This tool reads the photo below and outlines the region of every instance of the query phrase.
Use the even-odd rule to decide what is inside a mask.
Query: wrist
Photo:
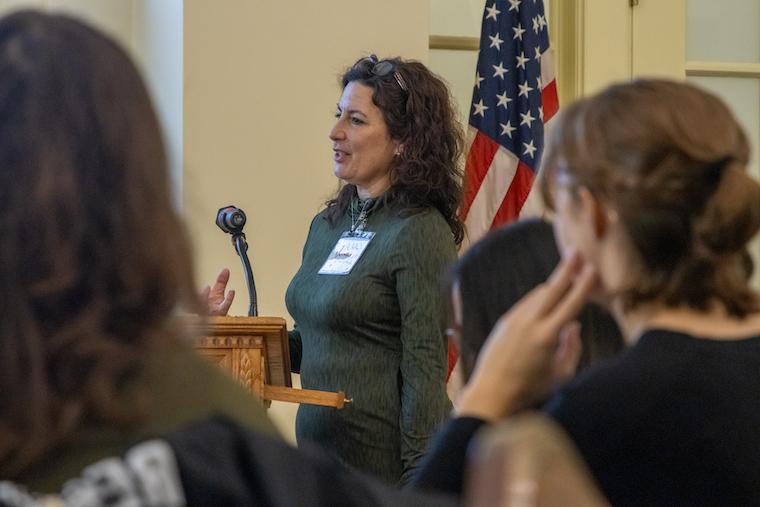
[[[473,383],[469,383],[462,390],[455,406],[455,414],[460,417],[473,417],[491,422],[497,421],[515,412],[517,408],[518,402],[517,397],[512,390],[502,386],[491,388]]]

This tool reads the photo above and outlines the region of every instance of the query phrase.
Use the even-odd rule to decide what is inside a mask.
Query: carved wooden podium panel
[[[292,388],[288,339],[285,320],[277,317],[228,317],[208,317],[204,323],[197,321],[191,323],[195,336],[202,336],[194,343],[196,351],[228,372],[248,390],[268,407],[271,400],[314,404],[342,408],[347,401],[342,390],[336,393]]]

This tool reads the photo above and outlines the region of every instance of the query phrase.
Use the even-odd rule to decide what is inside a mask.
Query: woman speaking
[[[446,85],[422,64],[397,58],[379,61],[374,55],[357,61],[341,77],[342,93],[336,111],[336,122],[329,134],[334,154],[334,173],[345,184],[312,221],[303,252],[302,265],[287,288],[286,305],[297,325],[290,333],[292,371],[300,372],[303,388],[331,391],[344,390],[354,401],[343,410],[301,404],[297,415],[296,432],[298,442],[310,441],[318,443],[350,465],[393,482],[405,482],[411,477],[432,432],[451,407],[445,389],[447,358],[441,278],[463,236],[463,224],[456,215],[462,192],[458,164],[463,139]],[[224,293],[228,273],[224,271],[208,299],[211,313],[226,313],[232,295]]]

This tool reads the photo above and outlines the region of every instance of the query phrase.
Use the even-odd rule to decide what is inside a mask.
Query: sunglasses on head
[[[395,64],[389,60],[378,60],[377,56],[373,54],[368,57],[364,58],[357,63],[361,64],[366,62],[371,64],[370,70],[371,74],[382,78],[390,74],[392,74],[400,88],[406,93],[408,93],[408,88],[405,81],[401,75],[396,69]]]

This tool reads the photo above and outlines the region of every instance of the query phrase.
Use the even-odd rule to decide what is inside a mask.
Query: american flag
[[[539,169],[544,143],[545,125],[559,109],[544,6],[541,0],[488,0],[485,7],[468,133],[469,148],[465,167],[464,200],[460,211],[468,231],[462,247],[462,251],[491,229],[514,220],[520,216],[541,214],[539,201],[531,194],[532,184]]]

